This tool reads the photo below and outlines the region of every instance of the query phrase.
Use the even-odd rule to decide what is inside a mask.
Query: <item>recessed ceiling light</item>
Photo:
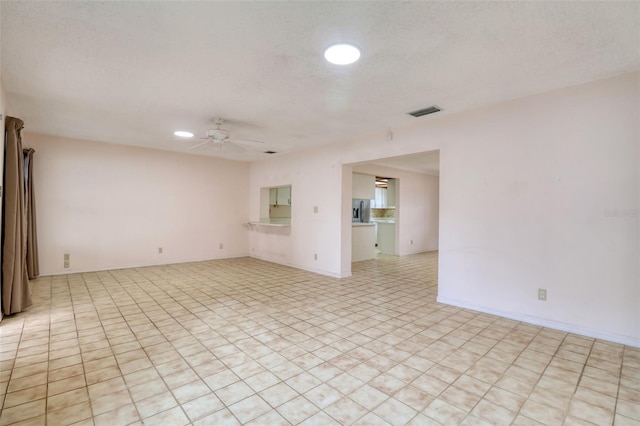
[[[325,59],[329,62],[338,65],[346,65],[351,64],[357,61],[360,57],[360,50],[355,46],[351,44],[347,43],[338,43],[330,46],[326,48],[324,55]]]
[[[190,132],[186,131],[175,131],[174,134],[176,136],[184,138],[190,138],[194,136],[194,134]]]

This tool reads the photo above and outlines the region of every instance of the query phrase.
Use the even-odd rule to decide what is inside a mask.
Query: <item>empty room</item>
[[[0,122],[3,128],[1,199],[0,425],[640,425],[640,2],[144,1],[4,1],[0,1]]]

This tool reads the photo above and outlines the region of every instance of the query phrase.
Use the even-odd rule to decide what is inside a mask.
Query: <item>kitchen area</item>
[[[397,179],[358,173],[353,173],[352,202],[352,262],[373,259],[378,253],[396,255],[396,229]]]

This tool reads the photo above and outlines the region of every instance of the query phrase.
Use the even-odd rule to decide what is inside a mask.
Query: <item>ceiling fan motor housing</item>
[[[208,130],[207,131],[207,137],[210,138],[217,140],[223,140],[228,138],[229,136],[228,132],[225,131],[220,129],[210,129]]]

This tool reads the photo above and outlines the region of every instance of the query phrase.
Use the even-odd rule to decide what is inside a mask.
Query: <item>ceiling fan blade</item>
[[[207,141],[194,145],[186,149],[189,151],[204,145],[210,142],[208,139]]]
[[[247,151],[246,148],[245,148],[238,144],[233,141],[229,140],[230,141],[227,141],[230,145],[236,148],[238,148],[243,151]]]
[[[245,139],[232,138],[231,140],[232,142],[236,142],[245,143],[245,142],[250,143],[257,143],[264,144],[264,142],[262,141],[251,140]]]

